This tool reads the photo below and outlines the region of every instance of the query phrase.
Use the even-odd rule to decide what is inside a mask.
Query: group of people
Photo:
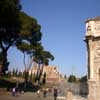
[[[23,94],[25,92],[23,91],[22,91],[19,89],[15,87],[13,87],[12,90],[12,95],[14,96],[18,96],[19,94]]]
[[[44,89],[42,90],[43,94],[43,97],[46,98],[47,97],[47,93],[53,93],[54,99],[55,100],[57,100],[58,93],[58,89],[56,88],[52,88],[54,89],[47,89],[49,90]],[[18,91],[16,87],[15,87],[13,88],[12,89],[12,95],[15,96],[17,95]],[[38,96],[40,96],[40,90],[38,90],[37,93]]]
[[[50,89],[46,90],[48,89],[44,89],[42,90],[43,94],[43,97],[46,98],[48,93],[53,93],[54,99],[55,100],[57,100],[58,93],[58,89],[56,88],[52,88],[54,89]],[[38,90],[37,93],[38,96],[40,96],[40,90]]]
[[[58,91],[57,88],[54,88],[54,100],[56,100],[58,95]]]

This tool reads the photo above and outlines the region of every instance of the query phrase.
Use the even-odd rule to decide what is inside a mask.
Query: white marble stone
[[[88,90],[89,88],[88,100],[100,100],[100,17],[96,17],[91,19],[90,19],[86,21],[86,36],[85,38],[87,46],[87,57],[88,55],[87,59],[88,58],[87,60],[88,74]]]

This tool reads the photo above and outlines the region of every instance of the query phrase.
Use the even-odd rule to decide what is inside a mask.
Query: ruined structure
[[[88,67],[88,88],[89,92],[88,96],[88,100],[100,100],[100,17],[94,17],[96,18],[91,18],[87,20],[86,21],[86,35],[85,39],[87,46],[87,53],[88,57],[87,55]]]
[[[49,66],[43,66],[43,70],[42,75],[45,73],[46,73],[46,83],[58,83],[60,81],[61,77],[60,72],[59,74],[58,70],[56,66],[51,66],[47,65]],[[29,74],[31,74],[31,73],[35,75],[37,74],[38,68],[39,68],[37,64],[33,64],[35,65],[29,70]],[[41,69],[42,67],[40,67],[40,71]]]

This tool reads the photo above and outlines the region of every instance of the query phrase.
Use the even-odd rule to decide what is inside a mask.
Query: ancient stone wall
[[[86,21],[86,35],[85,39],[87,46],[87,51],[88,55],[87,59],[88,58],[87,60],[88,64],[87,63],[88,67],[88,89],[89,91],[88,100],[100,100],[100,17],[94,17],[96,18],[92,18]]]

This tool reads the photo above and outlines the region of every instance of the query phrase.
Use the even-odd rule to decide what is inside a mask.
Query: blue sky
[[[55,65],[59,66],[59,69],[61,73],[69,75],[73,72],[75,75],[80,76],[85,75],[86,73],[87,68],[86,63],[86,46],[84,41],[83,41],[85,34],[85,20],[90,17],[100,16],[100,0],[21,0],[22,8],[23,6],[23,11],[27,13],[29,15],[37,19],[42,28],[41,30],[43,34],[42,42],[46,50],[48,50],[55,56],[55,60],[52,62],[50,62],[51,65]],[[19,50],[18,52],[15,48],[11,48],[9,51],[9,55],[8,57],[10,62],[10,68],[17,66],[18,68],[23,67],[23,62],[22,57],[23,59],[23,55]]]

